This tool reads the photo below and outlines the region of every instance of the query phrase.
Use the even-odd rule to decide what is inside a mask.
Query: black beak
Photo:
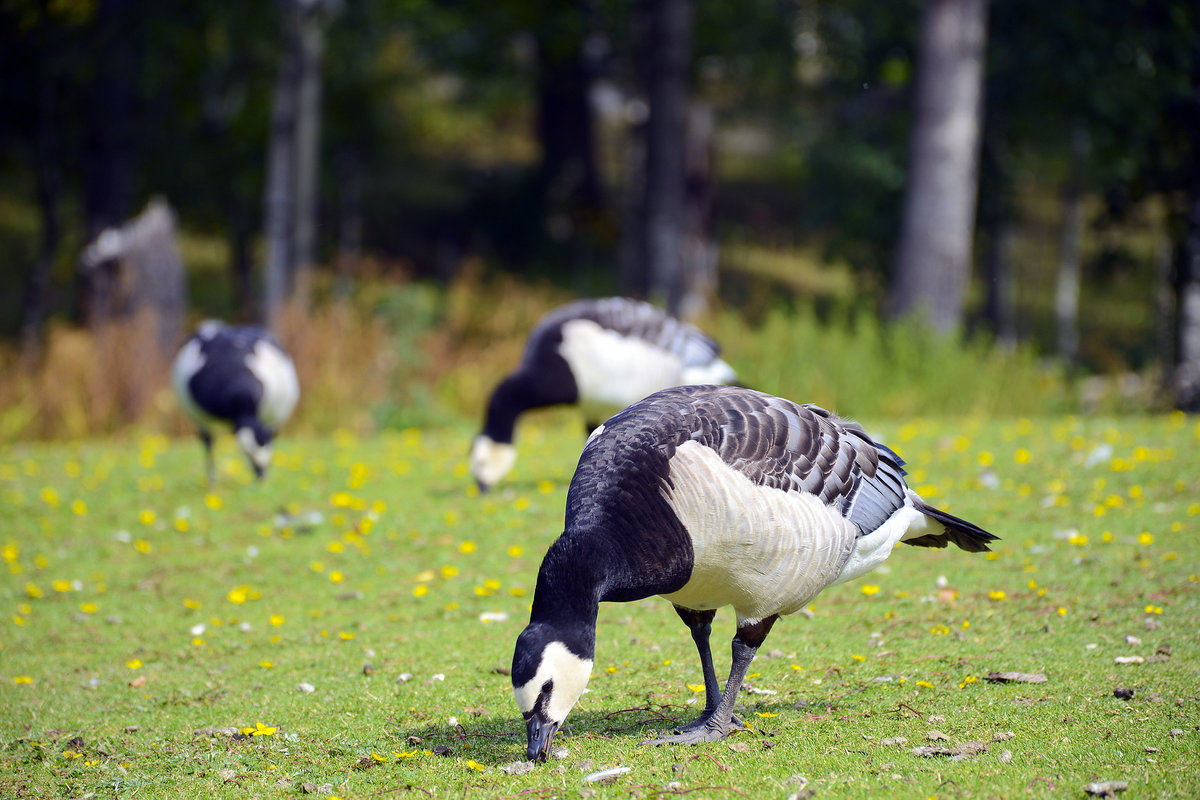
[[[486,493],[491,487],[490,485],[476,478],[476,484],[479,490],[480,494]]]
[[[554,737],[562,723],[542,722],[536,714],[527,719],[527,735],[528,739],[527,758],[533,762],[546,761]]]
[[[257,479],[261,480],[264,476],[265,472],[264,468],[261,467],[255,463],[252,463],[252,467],[254,472]]]

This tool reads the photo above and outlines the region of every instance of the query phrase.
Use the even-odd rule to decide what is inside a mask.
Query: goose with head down
[[[529,623],[516,640],[511,676],[517,703],[526,723],[528,757],[544,760],[554,736],[586,687],[593,663],[599,602],[630,602],[658,594],[671,602],[691,633],[700,658],[707,704],[699,718],[652,742],[688,744],[719,739],[739,723],[733,708],[752,658],[778,618],[799,611],[826,587],[861,576],[883,563],[898,542],[927,547],[956,546],[969,552],[985,551],[995,536],[971,523],[930,506],[905,484],[903,462],[893,451],[869,438],[861,427],[821,409],[735,386],[685,386],[658,392],[630,406],[596,429],[584,448],[568,492],[564,532],[550,547],[540,567]],[[723,692],[718,684],[709,644],[710,626],[718,608],[732,605],[737,617],[730,673]]]
[[[489,399],[483,429],[473,442],[470,460],[473,474],[482,490],[493,486],[515,465],[515,429],[518,418],[527,411],[556,405],[579,405],[584,413],[588,433],[605,417],[657,390],[684,384],[725,384],[737,380],[733,369],[719,357],[717,344],[693,325],[677,319],[651,304],[622,297],[579,300],[549,312],[529,334],[521,364],[497,385]]]

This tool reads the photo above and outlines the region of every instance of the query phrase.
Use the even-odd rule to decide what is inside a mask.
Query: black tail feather
[[[936,520],[946,528],[944,532],[936,534],[930,534],[912,539],[904,540],[905,544],[924,547],[945,548],[949,542],[968,552],[984,552],[990,550],[987,543],[1000,538],[969,522],[922,502],[918,502],[917,507],[923,514]]]

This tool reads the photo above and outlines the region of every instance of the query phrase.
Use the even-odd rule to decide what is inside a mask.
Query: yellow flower
[[[274,734],[278,729],[273,726],[268,726],[260,721],[253,727],[244,727],[240,730],[243,735],[254,736],[269,736]]]
[[[204,502],[207,507],[213,510],[219,510],[222,506],[222,501],[220,497],[214,494],[210,493],[204,497]]]
[[[870,584],[866,584],[861,587],[861,591],[864,595],[869,597],[874,595],[878,593],[881,588],[877,585]]]
[[[932,689],[934,686],[931,682],[924,680],[918,680],[915,684],[919,687]]]
[[[193,610],[197,610],[201,608],[201,604],[193,599],[189,598],[185,598],[183,601],[183,605],[187,608]]]
[[[139,659],[135,658],[126,662],[126,666],[131,669],[134,670],[141,668],[143,666],[143,662]]]
[[[468,540],[461,543],[458,548],[459,552],[465,554],[469,554],[475,552],[478,546],[472,541]]]
[[[420,584],[413,588],[413,595],[418,598],[426,596],[428,593],[429,589],[428,585],[424,584]]]
[[[521,556],[523,552],[523,548],[519,545],[512,545],[507,548],[507,554],[511,557],[517,557]]]
[[[263,660],[259,662],[259,666],[265,669],[273,668],[274,664],[268,660]]]
[[[470,769],[482,772],[485,767],[472,759],[467,762],[466,766]]]
[[[1003,590],[989,590],[988,595],[989,599],[996,601],[1002,601],[1006,599],[1006,592]]]
[[[967,675],[959,685],[959,689],[967,687],[966,686],[975,682],[978,680],[977,676],[971,675]]]
[[[80,604],[80,612],[87,614],[91,614],[95,613],[98,609],[97,604],[90,602],[85,602]]]
[[[1139,535],[1137,540],[1139,544],[1146,546],[1153,544],[1154,540],[1154,536],[1147,531],[1143,531]]]
[[[386,757],[372,750],[371,757],[375,760],[379,762],[383,762],[387,760]]]
[[[855,661],[864,661],[866,658],[866,656],[859,654],[851,654],[851,658]]]
[[[278,627],[283,625],[285,621],[285,617],[280,614],[274,614],[269,617],[269,624],[273,626]]]
[[[355,639],[355,634],[351,632],[342,631],[338,634],[340,639],[347,641]]]
[[[14,684],[20,685],[24,685],[33,684],[34,680],[31,676],[23,675],[19,675],[13,677]]]
[[[699,693],[705,691],[705,684],[692,684],[688,683],[686,687],[696,693]]]
[[[407,752],[397,751],[393,750],[392,752],[397,760],[402,759],[415,757],[419,752],[418,750]]]
[[[336,583],[341,583],[344,579],[344,575],[339,571],[330,571],[329,577],[330,581]]]
[[[768,712],[756,712],[756,716],[765,718],[769,718],[778,716],[778,713]]]
[[[63,593],[72,590],[72,584],[70,581],[63,579],[57,579],[52,582],[52,588],[57,592]]]
[[[235,604],[244,604],[248,597],[249,591],[247,586],[240,586],[230,590],[227,596],[228,601]]]
[[[446,565],[441,568],[440,572],[444,578],[453,578],[459,574],[459,569],[452,565]]]

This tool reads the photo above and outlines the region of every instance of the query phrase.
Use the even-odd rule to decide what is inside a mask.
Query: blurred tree
[[[889,302],[892,315],[923,314],[936,328],[946,331],[963,325],[967,285],[969,281],[977,190],[979,140],[982,111],[982,83],[986,36],[987,0],[926,0],[922,27],[910,161],[895,275]]]
[[[296,291],[302,304],[306,303],[309,280],[308,273],[315,261],[316,190],[319,165],[318,142],[321,112],[321,65],[326,18],[337,10],[337,0],[281,0],[280,15],[283,45],[274,96],[264,209],[267,244],[265,275],[265,315],[269,326],[275,326],[278,313],[290,293]]]

